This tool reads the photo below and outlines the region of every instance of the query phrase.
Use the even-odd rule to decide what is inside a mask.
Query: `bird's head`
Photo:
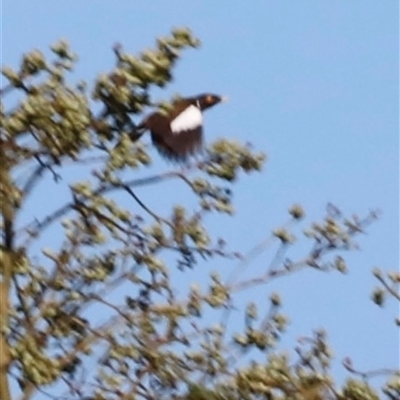
[[[197,96],[193,98],[194,101],[197,106],[202,110],[204,110],[213,106],[221,102],[225,102],[228,100],[227,97],[221,96],[214,94],[209,93],[205,93]]]

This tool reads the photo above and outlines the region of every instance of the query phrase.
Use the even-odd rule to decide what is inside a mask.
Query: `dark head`
[[[227,101],[227,97],[225,97],[209,93],[205,93],[207,94],[202,94],[192,98],[191,99],[195,105],[199,107],[202,111],[213,106],[221,102],[225,102]]]

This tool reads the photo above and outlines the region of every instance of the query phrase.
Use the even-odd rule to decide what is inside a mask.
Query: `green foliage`
[[[366,383],[354,380],[355,379],[349,379],[345,384],[343,391],[342,398],[348,400],[378,400],[379,398],[376,392]]]
[[[0,198],[2,221],[0,308],[0,398],[10,400],[9,383],[16,382],[24,399],[30,399],[43,390],[55,394],[55,398],[82,399],[187,399],[191,400],[254,399],[282,400],[377,399],[379,395],[362,379],[366,374],[355,370],[349,362],[345,366],[352,376],[341,389],[334,384],[330,369],[333,358],[325,332],[317,330],[312,337],[300,339],[295,357],[280,351],[279,344],[290,319],[284,312],[284,302],[278,293],[270,293],[267,307],[256,300],[247,305],[242,316],[236,311],[238,292],[257,286],[268,288],[270,281],[311,268],[320,271],[347,271],[344,253],[357,248],[356,239],[378,215],[373,212],[363,218],[343,216],[337,208],[328,204],[326,216],[295,236],[294,227],[302,221],[305,212],[301,205],[290,206],[288,223],[273,229],[269,237],[244,256],[229,249],[224,240],[213,237],[207,226],[207,217],[234,213],[232,198],[234,185],[244,174],[261,171],[266,159],[265,155],[232,139],[221,139],[211,144],[202,158],[184,169],[176,168],[151,176],[140,175],[153,162],[145,144],[131,141],[138,120],[148,107],[161,104],[151,98],[151,88],[164,86],[171,82],[174,68],[183,50],[199,46],[199,41],[186,29],[174,29],[168,37],[158,39],[154,48],[137,55],[126,53],[120,45],[115,46],[116,66],[90,83],[68,84],[68,75],[78,59],[64,40],[52,45],[50,57],[38,50],[25,54],[18,68],[4,67],[2,71],[8,83],[2,88],[0,138]],[[155,210],[143,203],[136,193],[137,187],[154,185],[174,179],[188,188],[198,203],[194,210],[182,204]],[[65,188],[65,197],[54,196],[54,208],[25,225],[21,222],[37,193],[46,196],[53,195],[50,189]],[[377,269],[374,273],[381,285],[372,295],[379,306],[389,297],[399,300],[399,274],[384,274]],[[245,279],[242,274],[252,260],[270,246],[276,246],[276,253],[266,269],[254,277]],[[399,397],[398,375],[394,373],[381,392],[390,399]],[[300,239],[309,245],[303,257],[291,260],[289,251]],[[202,281],[184,288],[182,273],[202,272]],[[207,267],[235,263],[230,276],[210,271]],[[68,173],[69,165],[80,170],[72,182]],[[59,244],[49,243],[45,234],[60,238]],[[229,325],[233,312],[238,321],[233,332]],[[126,181],[125,171],[138,175]],[[129,200],[127,207],[116,194]]]

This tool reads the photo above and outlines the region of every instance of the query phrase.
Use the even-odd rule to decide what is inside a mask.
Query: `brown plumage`
[[[152,142],[160,153],[168,159],[179,161],[184,161],[191,155],[201,150],[203,142],[203,126],[202,111],[215,105],[225,100],[223,97],[212,94],[203,94],[193,97],[180,99],[174,102],[171,109],[168,113],[154,112],[144,119],[137,127],[138,137],[146,130],[150,130]]]

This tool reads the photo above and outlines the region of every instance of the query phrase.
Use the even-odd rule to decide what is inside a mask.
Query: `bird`
[[[172,102],[172,107],[166,112],[157,111],[147,116],[136,128],[134,138],[136,141],[145,131],[150,131],[152,143],[163,157],[169,160],[179,162],[183,162],[187,161],[189,157],[201,151],[203,143],[203,111],[210,108],[219,103],[227,101],[227,97],[209,93],[204,93],[196,96],[178,99]]]

